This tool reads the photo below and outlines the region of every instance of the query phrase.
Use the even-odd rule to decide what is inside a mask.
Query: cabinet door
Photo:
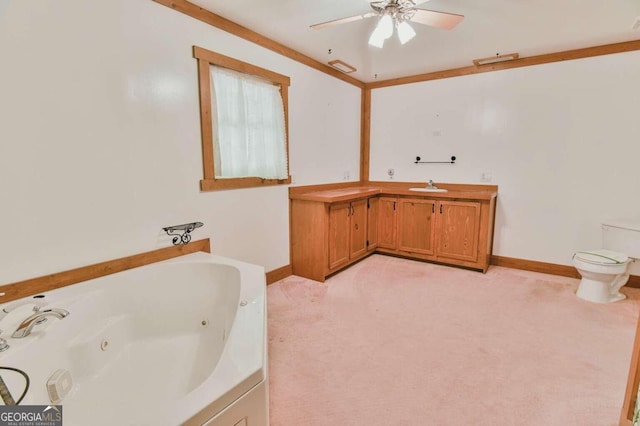
[[[421,199],[399,199],[398,240],[398,249],[404,251],[429,255],[434,255],[435,229],[435,221],[436,201]]]
[[[350,203],[332,204],[329,209],[329,256],[328,265],[329,269],[333,269],[347,263],[349,259],[350,247],[350,240],[349,236],[351,209]]]
[[[393,249],[397,249],[397,241],[396,237],[397,227],[397,198],[380,197],[378,204],[378,247],[382,248]]]
[[[378,238],[378,206],[379,200],[376,196],[376,198],[370,198],[367,202],[368,209],[367,220],[367,250],[370,251],[374,250],[377,246]]]
[[[355,201],[351,202],[350,242],[350,258],[356,258],[366,253],[367,251],[367,199]]]
[[[438,227],[437,256],[469,261],[476,262],[478,258],[478,244],[480,224],[480,203],[473,202],[439,201]]]

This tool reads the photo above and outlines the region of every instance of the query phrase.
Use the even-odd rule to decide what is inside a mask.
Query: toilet
[[[604,249],[579,251],[574,254],[573,263],[582,277],[576,295],[585,300],[598,303],[608,303],[623,300],[626,296],[619,291],[628,281],[630,274],[630,268],[635,259],[640,259],[640,219],[634,220],[621,220],[609,221],[602,224],[602,237]]]

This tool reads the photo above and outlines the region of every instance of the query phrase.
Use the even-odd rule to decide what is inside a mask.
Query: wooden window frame
[[[290,84],[290,78],[263,68],[226,56],[208,50],[197,46],[193,46],[193,55],[198,61],[199,92],[203,164],[203,178],[200,182],[200,191],[210,191],[279,185],[291,183],[289,164],[288,96],[288,88]],[[285,117],[285,141],[287,168],[287,179],[268,179],[257,177],[227,178],[216,178],[214,155],[214,135],[212,123],[212,97],[210,69],[211,64],[246,74],[260,77],[280,87]]]

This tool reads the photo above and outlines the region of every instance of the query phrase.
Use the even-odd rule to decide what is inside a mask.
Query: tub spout
[[[46,310],[38,311],[28,317],[20,324],[16,330],[12,335],[13,338],[24,338],[30,334],[34,326],[38,324],[41,319],[51,316],[57,318],[62,319],[69,315],[68,311],[64,309],[51,308]]]

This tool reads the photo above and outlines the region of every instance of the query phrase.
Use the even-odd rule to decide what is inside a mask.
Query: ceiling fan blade
[[[374,12],[370,12],[365,14],[344,18],[338,19],[317,24],[311,25],[310,28],[317,29],[321,29],[332,26],[347,23],[356,21],[376,16],[378,15]]]
[[[415,9],[415,14],[410,20],[410,22],[414,22],[435,27],[437,28],[450,30],[465,18],[463,15],[453,14],[434,11],[423,9]]]
[[[418,5],[426,2],[430,0],[413,0],[413,3],[416,5]]]

